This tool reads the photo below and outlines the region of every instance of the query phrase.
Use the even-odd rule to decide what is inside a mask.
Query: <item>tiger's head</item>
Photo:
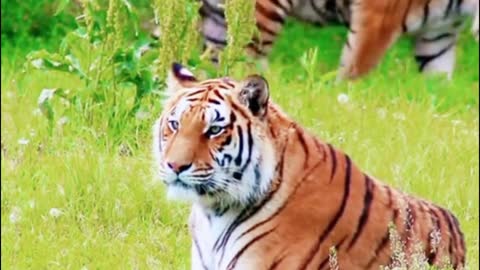
[[[269,105],[269,91],[267,81],[259,75],[253,75],[240,82],[227,78],[222,78],[198,81],[191,72],[179,64],[174,63],[167,80],[166,98],[162,112],[154,127],[153,148],[157,172],[168,188],[168,197],[176,199],[184,199],[202,204],[207,207],[236,204],[244,205],[255,201],[268,191],[274,173],[275,159],[273,143],[269,137],[266,117]]]

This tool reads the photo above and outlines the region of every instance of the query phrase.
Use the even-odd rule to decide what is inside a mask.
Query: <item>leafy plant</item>
[[[27,55],[26,68],[42,70],[48,72],[53,71],[75,76],[84,83],[71,89],[69,97],[62,96],[69,104],[77,103],[75,107],[84,110],[95,107],[91,104],[105,104],[110,112],[109,124],[116,125],[115,115],[121,114],[134,115],[140,108],[142,99],[159,88],[160,82],[155,73],[153,62],[157,57],[156,51],[149,48],[157,46],[157,41],[138,35],[138,18],[134,8],[127,0],[109,0],[107,8],[103,7],[99,1],[82,1],[83,15],[79,17],[78,28],[66,35],[61,42],[59,52],[51,53],[44,50],[34,51]],[[59,95],[51,95],[46,99],[40,99],[38,104],[49,121],[50,129],[56,117],[52,99]],[[118,92],[129,87],[134,85],[135,91],[134,100],[130,107],[123,106],[124,102],[117,100]],[[134,33],[133,42],[130,34]],[[61,90],[53,93],[63,93]],[[52,89],[57,87],[52,85]]]

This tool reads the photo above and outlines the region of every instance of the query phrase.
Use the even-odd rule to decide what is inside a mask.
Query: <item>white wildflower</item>
[[[147,119],[149,117],[149,113],[144,111],[138,111],[135,115],[136,119],[141,120]]]
[[[339,268],[337,256],[337,253],[335,247],[331,247],[329,250],[329,256],[328,260],[329,266],[331,270],[338,270]]]
[[[29,207],[33,209],[34,207],[35,209],[36,202],[35,204],[35,200],[30,200],[28,204],[29,204]]]
[[[29,142],[29,140],[25,138],[20,138],[17,142],[19,143],[17,144],[23,145],[27,145]]]
[[[457,126],[462,124],[464,123],[460,120],[456,119],[452,120],[451,122],[453,126]]]
[[[57,218],[61,216],[63,213],[60,209],[56,208],[51,208],[49,211],[50,216],[54,217],[52,218]]]
[[[32,112],[33,115],[36,116],[41,115],[41,111],[38,107],[36,110],[35,108]]]
[[[378,109],[377,110],[377,114],[379,118],[384,119],[385,119],[387,114],[387,110],[384,108],[380,108]]]
[[[9,219],[12,224],[18,223],[21,219],[21,209],[18,207],[13,207],[11,212],[9,216]]]
[[[349,102],[349,98],[348,95],[344,94],[346,93],[342,93],[337,96],[337,101],[341,104],[345,104]]]
[[[393,114],[393,118],[400,121],[404,121],[406,118],[404,114],[400,112],[397,112]]]
[[[65,196],[65,192],[63,186],[61,185],[57,185],[57,189],[59,193],[61,196]]]
[[[31,62],[32,66],[39,69],[43,67],[44,62],[43,59],[39,59],[41,58],[33,60]]]
[[[38,99],[38,104],[42,104],[47,100],[51,99],[53,96],[55,91],[56,91],[55,87],[54,89],[50,89],[46,88],[42,90]]]
[[[60,118],[57,122],[57,124],[61,126],[66,124],[68,121],[68,117],[64,116]]]
[[[127,237],[128,237],[128,233],[124,232],[120,232],[117,236],[118,238],[123,240],[124,239]]]

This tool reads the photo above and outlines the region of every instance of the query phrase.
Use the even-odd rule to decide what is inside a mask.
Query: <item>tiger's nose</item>
[[[184,171],[189,169],[192,165],[192,163],[182,165],[175,162],[167,162],[167,166],[172,169],[175,173],[179,174]]]

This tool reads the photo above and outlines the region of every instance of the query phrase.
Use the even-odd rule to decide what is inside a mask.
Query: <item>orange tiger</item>
[[[414,244],[421,243],[427,262],[432,265],[439,265],[447,259],[455,269],[461,269],[465,264],[466,249],[463,235],[456,217],[449,211],[432,203],[410,196],[383,184],[360,170],[348,155],[315,137],[286,115],[277,105],[270,101],[267,81],[261,76],[253,75],[242,81],[221,78],[199,81],[185,68],[175,63],[169,76],[164,109],[154,127],[153,151],[159,175],[166,185],[169,198],[188,200],[193,203],[189,222],[192,239],[192,269],[226,270],[241,269],[284,269],[288,270],[327,269],[330,248],[335,247],[339,269],[376,269],[391,262],[392,252],[390,247],[389,228],[393,224],[405,246],[406,260],[411,260]]]
[[[475,16],[475,20],[472,30],[478,39],[479,0],[255,0],[255,14],[259,36],[253,38],[248,47],[248,51],[255,56],[262,57],[267,55],[288,16],[319,25],[338,24],[345,24],[349,29],[348,34],[341,57],[339,78],[355,78],[365,74],[377,65],[388,48],[403,34],[411,35],[415,40],[415,57],[418,63],[420,71],[447,73],[450,78],[454,68],[456,42],[463,23],[468,16]],[[207,46],[220,49],[226,45],[226,30],[227,26],[222,6],[225,0],[202,0],[202,5],[200,11],[202,17],[201,30],[206,42]],[[216,51],[212,60],[217,61]]]

